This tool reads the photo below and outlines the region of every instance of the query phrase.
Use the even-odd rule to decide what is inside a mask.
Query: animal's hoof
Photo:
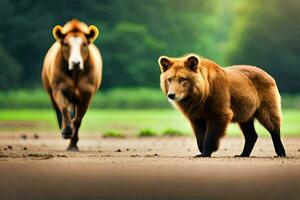
[[[76,146],[71,145],[73,146],[69,146],[67,149],[67,151],[71,151],[76,152],[74,151],[79,151],[78,147],[75,145]]]
[[[196,158],[200,158],[207,157],[211,157],[211,155],[200,154],[193,157]]]
[[[240,154],[242,155],[236,155],[233,157],[237,158],[241,158],[248,157],[250,156],[246,155]]]
[[[275,156],[273,156],[279,158],[286,157],[286,155],[284,154],[280,154]]]
[[[280,150],[282,151],[277,152],[277,156],[275,157],[286,157],[286,154],[284,150]]]
[[[195,155],[194,158],[199,158],[203,157],[202,154],[197,154],[199,155]]]
[[[62,131],[62,137],[65,139],[70,139],[72,136],[73,131],[71,126],[66,126]]]

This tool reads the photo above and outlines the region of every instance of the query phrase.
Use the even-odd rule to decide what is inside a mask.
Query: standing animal
[[[245,141],[244,148],[239,157],[249,157],[256,141],[258,136],[254,127],[254,120],[256,119],[270,132],[277,156],[285,157],[286,153],[280,138],[281,110],[280,96],[274,79],[264,71],[256,67],[243,65],[222,68],[215,63],[205,58],[201,58],[195,54],[191,54],[186,56],[178,58],[173,58],[165,56],[161,56],[158,61],[161,71],[160,81],[162,90],[174,106],[178,108],[187,118],[190,122],[196,136],[198,148],[201,154],[195,157],[210,157],[212,153],[218,149],[220,139],[225,133],[227,125],[231,122],[238,123],[244,135]]]
[[[93,43],[97,37],[99,32],[95,25],[88,26],[84,23],[75,19],[66,23],[63,27],[59,25],[55,26],[52,32],[56,41],[49,49],[44,59],[42,74],[42,79],[44,87],[48,93],[56,113],[63,138],[71,140],[67,150],[76,151],[78,150],[77,143],[79,139],[78,136],[78,132],[83,118],[91,102],[92,97],[97,91],[100,86],[102,77],[102,58],[98,49]]]

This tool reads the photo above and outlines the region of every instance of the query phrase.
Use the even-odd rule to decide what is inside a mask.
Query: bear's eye
[[[170,84],[172,82],[172,78],[171,77],[167,79]]]
[[[180,77],[179,82],[182,82],[187,81],[187,78],[183,77]]]
[[[83,43],[83,47],[86,48],[87,46],[87,44],[85,43]]]
[[[68,48],[69,46],[67,42],[64,42],[63,45],[65,48]]]

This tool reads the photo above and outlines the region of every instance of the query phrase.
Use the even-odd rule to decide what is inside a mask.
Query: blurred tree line
[[[292,93],[299,92],[300,86],[300,69],[300,60],[298,56],[300,52],[300,33],[299,0],[272,0],[268,1],[260,0],[187,0],[183,1],[175,0],[81,0],[46,1],[30,0],[0,0],[0,89],[39,87],[41,85],[40,76],[43,58],[47,50],[54,41],[51,31],[56,24],[62,25],[72,18],[77,18],[89,24],[94,24],[100,28],[100,35],[95,44],[100,48],[104,61],[104,75],[103,88],[144,86],[153,87],[159,87],[159,70],[156,59],[162,54],[174,56],[180,56],[190,52],[194,52],[214,60],[223,66],[234,64],[250,64],[260,66],[274,76],[278,82],[281,91]]]

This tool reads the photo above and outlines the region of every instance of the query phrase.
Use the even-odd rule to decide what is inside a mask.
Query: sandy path
[[[56,135],[43,135],[37,140],[28,134],[27,139],[21,139],[19,134],[14,135],[2,134],[0,138],[0,199],[122,199],[126,200],[133,199],[224,199],[299,199],[300,193],[300,138],[283,138],[289,158],[273,158],[274,152],[270,138],[259,138],[254,150],[252,158],[233,158],[232,156],[240,153],[244,141],[240,138],[224,138],[219,151],[211,158],[196,159],[191,157],[197,153],[197,148],[193,137],[171,138],[158,138],[138,139],[134,138],[122,139],[103,139],[97,136],[83,136],[79,144],[82,152],[72,153],[63,151],[68,143]]]

